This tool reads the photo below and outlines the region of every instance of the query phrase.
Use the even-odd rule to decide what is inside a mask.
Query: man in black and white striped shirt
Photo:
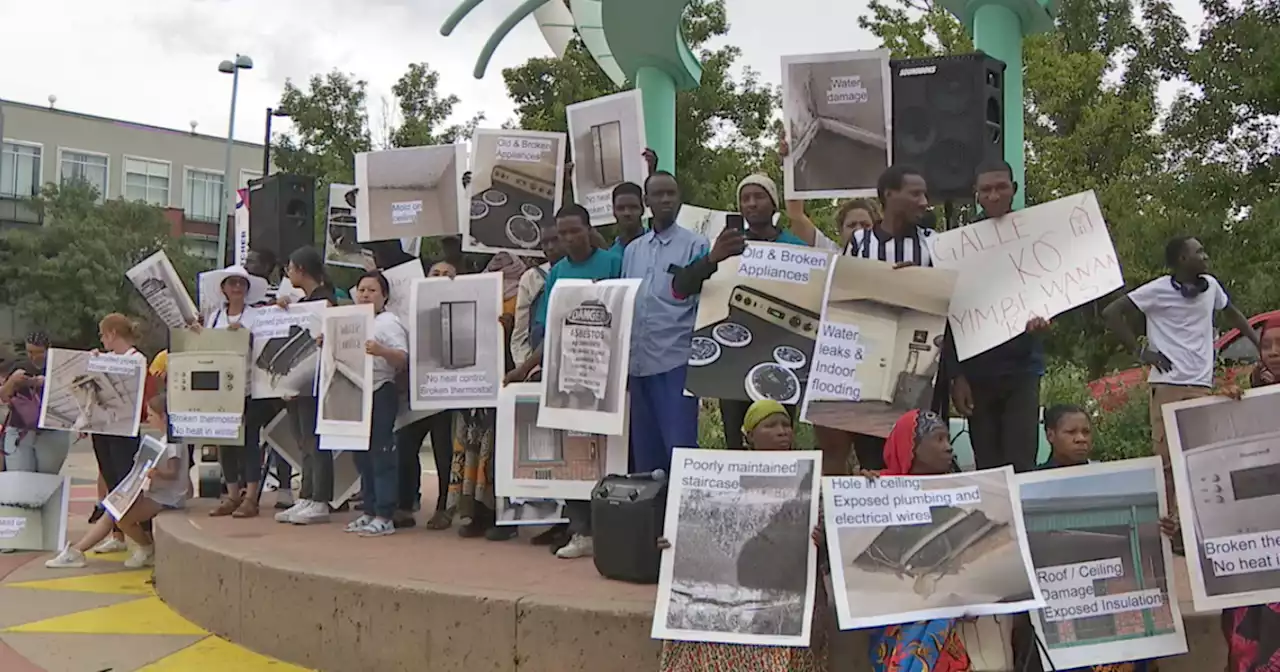
[[[847,255],[889,262],[899,266],[911,265],[932,266],[927,244],[934,231],[920,225],[928,210],[927,184],[923,175],[915,169],[896,165],[891,166],[882,173],[877,184],[877,195],[883,206],[883,220],[874,227],[856,231],[843,251]]]

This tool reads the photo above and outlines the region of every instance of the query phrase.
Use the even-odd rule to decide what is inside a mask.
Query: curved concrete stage
[[[650,672],[656,670],[661,645],[649,637],[656,588],[608,581],[597,574],[590,560],[562,561],[527,542],[527,535],[505,542],[458,538],[455,529],[443,531],[409,530],[381,539],[361,539],[340,531],[351,514],[336,516],[328,526],[298,527],[276,523],[266,514],[255,520],[210,519],[206,514],[212,504],[201,499],[184,512],[167,513],[157,519],[156,589],[161,598],[186,618],[216,634],[258,652],[322,672],[567,672],[571,671]],[[1191,654],[1161,661],[1161,672],[1201,672],[1222,667],[1225,652],[1216,614],[1192,615],[1189,599],[1182,602]],[[855,631],[840,634],[833,643],[831,672],[865,672],[867,636]],[[1176,562],[1175,573],[1180,594],[1189,596],[1182,562]]]

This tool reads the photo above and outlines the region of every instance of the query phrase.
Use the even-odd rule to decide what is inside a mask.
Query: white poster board
[[[833,592],[840,630],[857,629],[925,620],[1017,613],[1044,605],[1027,544],[1017,483],[1011,467],[936,476],[883,476],[872,481],[860,476],[823,478],[825,529],[830,558]]]
[[[1033,316],[1048,319],[1123,287],[1124,281],[1114,247],[1093,190],[1017,211],[1001,218],[985,220],[930,237],[933,266],[959,272],[949,318],[958,356],[961,362],[1023,334],[1026,324]]]
[[[145,259],[126,272],[126,276],[156,313],[163,323],[170,328],[183,328],[198,317],[197,307],[164,251],[160,250]]]
[[[408,330],[412,314],[412,289],[414,281],[425,278],[421,261],[415,258],[381,272],[388,282],[389,292],[385,308],[389,312],[396,315]]]
[[[412,310],[406,325],[410,333],[410,407],[414,410],[438,410],[458,408],[493,408],[497,406],[504,370],[503,330],[501,323],[503,281],[501,273],[480,273],[449,278],[440,276],[413,281],[411,293]]]
[[[142,410],[147,362],[145,356],[138,353],[119,355],[51,348],[47,352],[45,385],[38,425],[40,429],[120,436],[137,436]]]
[[[620,434],[625,423],[626,395],[634,305],[641,279],[627,279],[598,281],[566,279],[556,282],[549,295],[542,367],[542,403],[538,417],[538,425],[545,428],[581,431],[607,435]]]
[[[875,197],[878,177],[892,162],[892,128],[890,51],[876,50],[791,56],[783,56],[781,63],[784,125],[789,151],[783,162],[787,200]]]
[[[373,359],[366,352],[366,342],[373,339],[375,315],[372,304],[328,307],[321,313],[323,340],[321,349],[318,402],[319,408],[316,429],[318,435],[339,435],[355,437],[369,437],[372,409]]]
[[[565,108],[573,165],[572,180],[576,201],[588,210],[592,227],[615,223],[612,208],[612,190],[619,184],[627,182],[642,185],[649,171],[643,155],[646,145],[641,91],[636,89],[626,91],[569,105]]]
[[[1021,502],[1031,556],[1047,606],[1030,612],[1036,631],[1049,653],[1044,669],[1075,669],[1128,661],[1158,659],[1188,652],[1177,596],[1173,589],[1175,567],[1169,540],[1160,530],[1160,518],[1167,513],[1163,472],[1158,456],[1025,473],[1018,476]]]
[[[328,306],[325,301],[292,302],[285,308],[270,306],[259,309],[251,325],[252,345],[251,396],[256,399],[307,396],[314,394],[319,356],[316,338],[321,332],[321,313]]]
[[[811,534],[818,522],[821,451],[740,451],[676,448],[674,454],[663,535],[671,546],[663,551],[652,631],[654,639],[774,646],[808,647],[810,643],[816,585],[817,550]]]
[[[1167,435],[1192,596],[1196,611],[1208,611],[1280,602],[1280,448],[1280,413],[1275,412],[1280,399],[1280,385],[1248,390],[1239,402],[1219,395],[1167,404],[1162,409]]]
[[[66,546],[68,512],[72,477],[28,472],[0,471],[0,549],[20,551],[58,551]]]
[[[138,451],[135,456],[132,468],[116,487],[106,497],[102,503],[104,509],[117,521],[123,517],[143,493],[150,482],[150,470],[160,467],[160,461],[166,450],[166,445],[156,438],[144,435],[140,440]],[[179,469],[179,478],[184,473],[184,469]]]
[[[627,473],[629,446],[628,428],[625,421],[622,433],[607,436],[539,427],[537,422],[542,388],[541,383],[514,383],[502,387],[497,412],[497,424],[495,438],[495,471],[496,491],[500,497],[540,499],[589,500],[596,483],[606,475]]]
[[[541,256],[541,226],[552,222],[563,200],[566,134],[512,129],[477,129],[472,138],[469,214],[461,223],[463,249],[470,252],[493,253],[502,251],[525,256]]]
[[[354,163],[356,189],[354,215],[358,241],[363,242],[457,234],[468,203],[461,181],[467,162],[466,149],[462,143],[430,146],[420,146],[356,153]]]

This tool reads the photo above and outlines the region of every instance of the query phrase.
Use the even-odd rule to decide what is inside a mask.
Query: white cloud
[[[241,52],[254,58],[256,68],[241,75],[236,134],[242,140],[261,141],[264,109],[277,102],[285,78],[301,81],[335,67],[369,81],[371,110],[377,113],[379,96],[390,96],[390,88],[411,62],[426,61],[441,74],[441,91],[459,95],[458,121],[484,111],[490,124],[499,124],[514,115],[501,78],[501,70],[550,53],[531,17],[516,27],[497,50],[483,81],[471,75],[482,46],[498,23],[519,4],[518,0],[486,0],[446,39],[438,29],[459,0],[134,0],[41,0],[40,2],[0,2],[0,25],[6,26],[0,45],[0,90],[7,99],[43,105],[48,95],[57,94],[59,108],[180,129],[197,120],[200,132],[225,133],[231,81],[215,69],[219,62]],[[788,0],[784,14],[778,3],[761,0],[728,0],[730,41],[744,50],[740,63],[760,71],[765,81],[777,84],[781,55],[875,48],[876,40],[856,25],[864,3],[823,0]],[[1201,15],[1196,0],[1176,0],[1176,7],[1195,24]]]

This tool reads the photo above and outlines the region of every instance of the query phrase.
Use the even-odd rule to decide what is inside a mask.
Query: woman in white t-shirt
[[[273,399],[252,400],[247,383],[245,387],[244,434],[245,442],[243,446],[219,445],[219,460],[228,496],[208,514],[214,517],[252,518],[259,515],[259,497],[262,475],[261,429],[271,420],[277,408]],[[264,279],[250,274],[238,264],[222,270],[223,276],[219,284],[225,303],[204,320],[209,329],[249,330],[259,309],[251,306],[265,297],[267,287]],[[246,357],[245,382],[251,380],[250,361]]]
[[[163,510],[181,508],[186,500],[190,477],[184,468],[186,457],[182,444],[174,444],[163,438],[165,448],[154,466],[145,473],[147,485],[145,494],[141,494],[117,521],[105,515],[77,542],[64,548],[59,554],[45,563],[45,567],[53,569],[82,568],[87,564],[85,553],[95,545],[109,538],[116,527],[135,542],[133,553],[124,563],[125,568],[137,569],[153,565],[154,555],[154,539],[149,529],[151,520]],[[167,430],[168,422],[166,396],[162,390],[148,398],[148,424],[161,431]]]
[[[404,326],[394,313],[386,311],[386,303],[389,297],[389,283],[380,271],[370,271],[362,275],[356,287],[356,304],[370,304],[375,308],[374,336],[366,342],[366,354],[373,358],[373,398],[368,451],[356,452],[355,457],[361,477],[361,495],[363,514],[347,526],[346,531],[368,537],[394,534],[393,517],[397,508],[399,495],[398,466],[394,428],[395,419],[399,409],[397,385],[397,375],[408,368],[408,335]]]

